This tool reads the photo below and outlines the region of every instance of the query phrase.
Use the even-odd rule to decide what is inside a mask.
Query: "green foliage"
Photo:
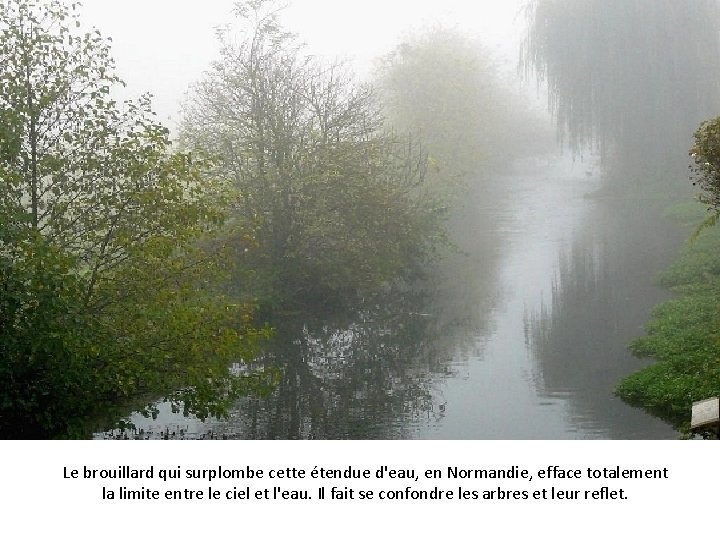
[[[250,216],[255,220],[257,245],[239,281],[265,287],[259,294],[266,303],[271,293],[281,291],[278,299],[286,305],[294,300],[326,301],[346,298],[394,278],[414,261],[421,260],[438,240],[442,205],[420,192],[426,169],[426,159],[413,140],[383,132],[381,111],[372,88],[358,84],[342,63],[325,64],[306,56],[296,38],[280,29],[277,10],[272,2],[238,3],[242,38],[238,41],[223,35],[221,56],[205,79],[196,85],[187,107],[182,132],[184,147],[220,156],[214,173],[233,182],[241,197],[235,216]]]
[[[617,390],[619,395],[630,402],[648,408],[680,425],[685,425],[688,421],[692,402],[720,394],[720,273],[720,232],[713,227],[687,247],[683,256],[661,275],[661,282],[675,291],[681,296],[657,307],[647,327],[647,335],[635,341],[631,346],[632,353],[642,357],[653,357],[657,362],[622,381]]]
[[[94,349],[94,324],[82,314],[81,285],[72,273],[72,262],[41,239],[20,241],[7,244],[3,238],[3,251],[0,255],[0,352],[0,389],[0,423],[4,426],[3,435],[13,435],[25,438],[60,432],[67,429],[69,421],[81,414],[89,412],[88,404],[93,402],[93,392],[98,381],[98,369],[102,362],[98,350]]]
[[[693,161],[691,169],[695,185],[700,187],[702,191],[699,197],[700,202],[706,204],[712,214],[706,218],[696,231],[696,236],[706,228],[716,224],[720,210],[720,117],[703,122],[694,134],[695,143],[689,154]]]
[[[0,3],[0,104],[0,238],[3,278],[0,299],[2,306],[3,364],[0,418],[6,437],[30,432],[39,436],[66,433],[79,417],[126,400],[163,395],[201,416],[222,413],[244,382],[229,374],[228,363],[249,357],[262,333],[251,327],[248,307],[217,294],[217,284],[229,271],[229,253],[237,249],[237,239],[249,237],[240,220],[226,221],[233,194],[229,186],[209,175],[212,163],[203,156],[173,153],[167,130],[153,119],[149,96],[119,105],[110,97],[112,85],[119,84],[106,40],[96,31],[81,33],[75,4],[68,8],[58,1],[6,0]],[[211,242],[209,236],[222,230],[224,235]]]

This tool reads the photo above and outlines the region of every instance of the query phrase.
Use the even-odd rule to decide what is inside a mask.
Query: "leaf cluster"
[[[235,192],[210,172],[214,162],[199,151],[190,155],[173,151],[167,129],[154,119],[149,96],[120,104],[112,99],[112,87],[122,82],[115,74],[108,41],[96,31],[82,32],[76,5],[66,6],[59,1],[5,0],[0,3],[0,235],[3,366],[0,416],[14,433],[58,434],[78,418],[125,401],[164,396],[202,416],[222,413],[245,382],[230,374],[228,365],[252,356],[256,343],[268,333],[253,328],[249,315],[251,307],[221,294],[220,285],[228,275],[236,246],[227,240],[233,230],[240,239],[250,235],[241,221],[227,219]]]
[[[699,199],[710,207],[712,211],[716,213],[720,211],[720,117],[702,123],[694,134],[695,143],[690,152],[692,163],[690,167],[694,184],[702,189]]]

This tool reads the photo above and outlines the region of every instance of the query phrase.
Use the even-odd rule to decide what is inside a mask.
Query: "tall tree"
[[[500,122],[498,103],[502,100],[496,73],[488,58],[479,47],[457,32],[440,28],[435,28],[427,32],[411,37],[379,61],[376,77],[382,92],[384,107],[389,123],[398,130],[417,134],[427,149],[432,171],[436,173],[438,189],[454,189],[468,177],[490,161],[493,130]]]
[[[521,60],[527,74],[533,72],[548,84],[550,108],[556,116],[559,129],[576,152],[585,147],[597,148],[616,177],[635,181],[663,179],[670,180],[683,175],[687,162],[685,153],[696,125],[720,107],[720,36],[716,1],[710,0],[692,0],[684,3],[670,0],[532,0],[527,7],[529,28]]]
[[[242,213],[256,217],[258,225],[255,276],[270,280],[274,289],[282,290],[286,300],[294,296],[320,298],[339,293],[342,297],[390,279],[438,238],[438,210],[429,199],[420,197],[416,187],[424,181],[425,160],[411,140],[400,139],[382,130],[382,118],[373,88],[358,84],[343,63],[324,64],[305,55],[295,36],[288,34],[279,26],[277,4],[264,1],[237,2],[237,9],[243,37],[237,42],[229,35],[222,35],[222,55],[206,78],[194,87],[186,112],[181,138],[188,149],[197,148],[220,157],[217,173],[232,180],[242,195]]]
[[[0,420],[19,432],[47,434],[64,430],[77,416],[91,412],[102,402],[117,402],[144,393],[150,396],[184,389],[184,401],[201,414],[219,411],[229,391],[228,362],[248,354],[248,346],[254,339],[245,308],[215,294],[210,281],[221,264],[220,249],[200,249],[200,241],[223,224],[227,205],[224,185],[207,175],[208,161],[202,157],[172,153],[167,130],[153,119],[149,97],[120,105],[111,98],[112,86],[122,83],[115,74],[108,42],[96,30],[82,32],[76,3],[67,6],[58,0],[1,0],[0,5],[0,267],[3,279],[0,307],[3,363],[0,367]]]
[[[378,61],[375,74],[388,124],[398,131],[412,133],[418,138],[428,155],[429,165],[427,185],[440,192],[457,196],[465,193],[470,184],[491,172],[506,167],[518,158],[553,149],[552,134],[544,118],[530,108],[497,69],[492,57],[477,40],[473,40],[458,31],[442,27],[433,28],[409,35],[402,43]]]

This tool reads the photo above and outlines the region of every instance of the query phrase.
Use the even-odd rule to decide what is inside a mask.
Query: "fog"
[[[359,75],[367,77],[376,58],[388,53],[408,32],[438,24],[460,29],[480,39],[494,54],[498,62],[515,71],[520,37],[522,33],[521,0],[450,0],[439,6],[431,0],[412,1],[406,0],[370,0],[360,3],[326,0],[300,0],[289,3],[282,19],[288,30],[297,33],[308,46],[308,52],[333,58],[340,57],[351,59]],[[129,85],[126,96],[131,97],[144,92],[152,92],[156,110],[162,119],[177,123],[179,107],[187,90],[217,58],[219,47],[215,29],[233,22],[233,0],[210,0],[201,3],[191,0],[157,0],[150,2],[137,0],[115,3],[99,0],[84,0],[82,9],[84,22],[99,29],[113,40],[113,52],[121,75]]]
[[[60,0],[8,0],[0,5],[0,344],[7,361],[0,365],[0,423],[7,438],[458,439],[668,439],[688,435],[691,403],[719,393],[716,307],[720,296],[720,131],[720,99],[720,18],[715,0],[522,0],[337,2],[332,0],[84,1],[79,11]]]

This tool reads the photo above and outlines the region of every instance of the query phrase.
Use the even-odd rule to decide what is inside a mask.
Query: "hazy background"
[[[523,31],[522,0],[367,0],[360,2],[332,0],[293,0],[282,18],[288,29],[299,34],[312,54],[352,59],[360,76],[368,73],[375,58],[387,53],[409,33],[438,23],[462,30],[483,43],[505,70],[514,71],[517,61],[519,40]],[[84,0],[81,14],[85,24],[96,27],[113,40],[113,50],[119,73],[128,85],[128,98],[148,91],[154,95],[154,108],[165,123],[172,126],[177,119],[179,106],[189,85],[198,80],[217,56],[218,46],[215,29],[232,21],[234,0],[126,0],[122,2],[109,2],[105,0]]]

